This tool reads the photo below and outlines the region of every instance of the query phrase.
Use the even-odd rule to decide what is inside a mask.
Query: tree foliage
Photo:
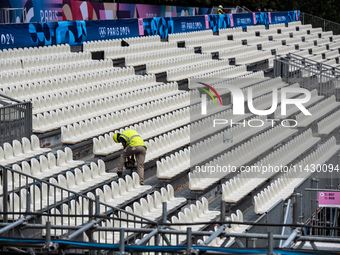
[[[226,7],[244,6],[253,11],[265,11],[269,10],[274,11],[278,11],[299,10],[303,12],[339,23],[340,23],[340,9],[339,0],[193,0],[189,1],[177,0],[120,0],[120,2],[145,4],[168,5],[187,6],[206,7],[218,6],[220,4]]]

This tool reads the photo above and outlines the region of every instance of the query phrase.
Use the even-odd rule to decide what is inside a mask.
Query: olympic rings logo
[[[100,27],[98,28],[100,37],[103,38],[106,36],[106,28],[104,27]]]

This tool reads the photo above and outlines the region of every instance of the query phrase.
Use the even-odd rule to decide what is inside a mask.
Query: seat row
[[[312,41],[309,41],[305,42],[299,43],[299,49],[301,50],[305,50],[310,48],[314,46],[314,42]]]
[[[112,206],[116,206],[121,205],[129,201],[134,199],[136,197],[152,190],[152,186],[146,185],[141,186],[139,176],[137,173],[133,172],[132,177],[128,175],[125,176],[125,180],[121,178],[118,179],[118,181],[112,181],[110,185],[106,184],[100,188],[96,188],[95,192],[96,196],[99,196],[99,201]],[[95,198],[95,195],[90,192],[86,195],[91,198]],[[102,213],[105,210],[101,210]],[[104,209],[103,205],[102,209]]]
[[[221,247],[221,246],[224,242],[224,247],[226,247],[233,242],[235,238],[231,237],[229,241],[226,244],[225,242],[227,238],[225,237],[217,237],[214,239],[208,244],[204,242],[210,237],[208,236],[203,236],[203,240],[198,238],[197,243],[199,245]],[[224,232],[227,233],[242,233],[248,229],[249,225],[240,224],[234,223],[229,223],[229,227],[225,228]],[[238,209],[237,211],[236,209],[236,214],[232,213],[226,220],[230,222],[239,222],[243,222],[243,212]],[[219,226],[215,226],[214,229],[216,232]]]
[[[105,168],[105,164],[102,160],[98,160],[97,163],[91,161],[90,165],[83,165],[81,169],[79,168],[75,168],[74,171],[66,171],[66,181],[64,175],[58,175],[58,182],[55,178],[50,178],[50,182],[68,189],[75,192],[84,191],[91,188],[95,185],[99,185],[104,184],[112,179],[117,177],[117,173],[107,173]]]
[[[194,171],[189,173],[189,188],[192,190],[203,190],[207,188],[240,167],[244,165],[287,138],[298,131],[278,125],[258,135],[239,146],[211,161],[202,166],[197,166]]]
[[[334,41],[334,39],[332,43],[331,41],[328,46],[329,48],[329,50],[335,50],[340,48],[340,41]]]
[[[50,111],[45,108],[46,111],[42,114],[33,115],[33,128],[35,132],[45,132],[51,130],[76,122],[120,110],[161,98],[166,98],[174,95],[178,95],[181,93],[177,88],[177,84],[167,84],[163,85],[160,85],[114,96],[112,96],[96,99],[85,97],[95,94],[88,90],[87,93],[73,93],[74,99],[68,94],[59,94],[55,97],[51,98],[53,101],[45,105],[51,105],[55,108],[62,108]],[[44,110],[44,108],[38,108],[36,104],[32,106],[36,108],[34,112]]]
[[[43,55],[59,54],[63,53],[67,53],[71,52],[70,47],[70,45],[66,44],[58,44],[60,45],[56,45],[37,47],[33,47],[25,48],[27,47],[22,48],[4,49],[0,52],[0,59],[7,59],[29,57]]]
[[[108,114],[70,125],[61,128],[61,139],[63,143],[74,143],[88,139],[98,135],[136,123],[174,110],[186,107],[190,104],[190,93],[185,92],[165,99],[161,99],[148,103],[147,103],[123,110],[119,112]]]
[[[147,225],[148,221],[145,220],[146,216],[156,217],[155,216],[162,208],[162,202],[168,202],[170,209],[175,206],[185,203],[186,199],[178,197],[174,197],[173,187],[169,184],[166,189],[164,188],[161,189],[161,193],[157,191],[153,195],[147,195],[146,199],[142,198],[139,203],[135,202],[133,205],[133,209],[129,206],[125,207],[125,211],[121,211],[119,216],[113,215],[114,219],[106,220],[102,223],[102,226],[110,228],[110,227],[133,228],[139,228],[143,227]],[[115,243],[119,241],[119,232],[107,231],[99,231],[99,233],[94,233],[94,239],[101,243]],[[138,218],[138,214],[143,217],[143,223],[133,222],[134,220],[138,221],[142,220]],[[153,215],[149,215],[149,208],[152,208]],[[132,234],[130,233],[125,233],[125,238]],[[144,213],[145,215],[141,215]]]
[[[273,39],[276,40],[280,40],[280,39],[285,42],[285,45],[291,46],[300,45],[298,44],[302,43],[302,39],[301,37],[299,38],[290,38],[286,36],[288,35],[281,34],[280,37],[281,37],[283,38],[278,38],[279,36],[275,36],[277,37]]]
[[[241,32],[237,32],[232,35],[233,39],[233,40],[238,41],[246,40],[247,38],[254,37],[252,34],[246,32],[240,31]]]
[[[321,45],[319,45],[310,49],[312,53],[312,54],[316,55],[317,54],[321,54],[326,53],[330,50],[332,49],[328,49],[327,46],[330,43],[328,39],[328,41],[326,45],[319,46]],[[325,39],[320,39],[323,40]]]
[[[273,67],[273,61],[274,57],[271,53],[271,51],[260,51],[258,52],[253,52],[246,55],[240,55],[235,58],[235,64],[238,65],[250,64],[263,61],[268,61],[268,67],[271,68]]]
[[[83,215],[88,214],[88,208],[82,208],[78,202],[73,199],[69,203],[65,203],[60,205],[60,210],[56,208],[51,209],[51,214],[56,215],[51,217],[43,216],[42,219],[42,223],[45,224],[48,220],[54,225],[64,226],[69,225],[81,225],[87,222],[89,218],[85,216],[81,217],[76,217],[76,215]],[[25,213],[27,209],[27,195],[28,191],[24,188],[20,190],[19,195],[16,193],[12,193],[9,195],[8,208],[8,219],[15,220],[20,218],[23,216],[19,213]],[[32,185],[29,190],[30,194],[30,202],[31,200],[30,209],[34,208],[35,211],[44,208],[38,203],[33,203],[34,199],[39,195],[41,196],[44,195],[40,192],[40,188],[36,185]],[[51,235],[55,236],[59,236],[63,233],[67,233],[67,229],[62,232],[61,228],[57,230],[51,230]],[[44,237],[47,230],[43,229],[42,233]],[[2,212],[2,205],[0,209]],[[68,215],[74,215],[71,217]],[[49,188],[53,189],[52,186]],[[81,199],[82,197],[78,198]],[[46,200],[43,201],[46,202]]]
[[[325,59],[329,59],[327,60],[338,58],[340,57],[339,50],[330,50],[326,52],[325,55]]]
[[[30,81],[25,83],[15,84],[1,88],[2,93],[23,100],[28,100],[35,101],[39,98],[47,97],[54,94],[65,92],[75,89],[88,89],[88,88],[100,91],[102,88],[107,90],[105,93],[109,91],[114,94],[111,89],[116,89],[113,91],[128,91],[133,89],[130,87],[141,87],[139,88],[150,86],[156,83],[155,78],[151,75],[140,77],[133,75],[130,68],[122,68],[124,69],[113,70],[115,69],[100,71],[96,71],[84,73],[79,73],[76,75],[70,75],[48,79],[43,79],[34,81]],[[134,86],[137,82],[139,84]]]
[[[59,77],[64,77],[68,75],[78,74],[83,73],[87,73],[96,70],[98,71],[108,69],[112,69],[112,62],[105,60],[101,60],[99,61],[86,61],[56,65],[57,66],[38,67],[30,69],[24,69],[15,71],[3,72],[0,75],[0,80],[3,87],[7,85],[20,83],[24,83],[32,81],[39,81],[45,79],[51,79]]]
[[[193,120],[196,120],[194,113],[190,115],[190,121],[191,119],[190,126],[190,132],[191,142],[193,142],[202,138],[202,137],[210,135],[215,133],[229,126],[226,122],[220,125],[216,124],[214,124],[215,120],[228,120],[235,117],[232,113],[232,109],[226,109],[220,112],[209,114],[209,116],[205,118],[197,120],[196,122],[193,122]],[[238,117],[234,119],[232,120],[234,121],[241,121],[241,120],[250,116],[250,114],[245,114],[242,119]],[[237,128],[237,125],[236,125],[231,128]]]
[[[339,63],[337,63],[336,59],[329,59],[331,60],[326,60],[322,63],[329,66],[331,67],[338,68],[339,68]]]
[[[59,210],[57,207],[50,209],[49,214],[50,212],[51,216],[42,215],[42,224],[46,225],[46,222],[51,222],[51,225],[62,226],[78,226],[82,225],[86,223],[90,220],[88,217],[80,215],[89,215],[88,207],[82,207],[82,205],[74,199],[71,199],[68,203],[64,203],[60,205]],[[54,237],[59,237],[68,233],[70,230],[66,228],[65,229],[61,228],[57,228],[55,229],[51,229],[50,234]],[[46,235],[46,229],[42,229],[42,236],[45,237]],[[78,198],[85,200],[85,199],[81,197]],[[84,233],[84,239],[86,236]],[[88,205],[88,200],[86,204]]]
[[[202,54],[198,55],[192,55],[181,57],[156,61],[150,62],[146,64],[146,73],[158,73],[165,72],[170,69],[178,68],[188,66],[188,65],[197,64],[203,62],[211,61],[211,55],[207,54]]]
[[[328,48],[332,43],[331,37],[327,37],[329,38],[320,38],[317,40],[316,41],[317,46],[320,48],[325,49],[327,50],[327,46]],[[314,55],[314,50],[313,53]],[[321,53],[321,50],[320,51]]]
[[[148,152],[146,155],[145,162],[148,162],[176,149],[184,146],[190,143],[190,126],[185,126],[180,128],[159,136],[149,140],[145,142],[147,149],[148,147]]]
[[[268,186],[262,191],[254,197],[254,211],[258,214],[262,214],[266,212],[281,199],[285,200],[293,194],[294,188],[305,180],[309,176],[314,172],[312,169],[312,165],[321,165],[325,163],[340,149],[340,145],[336,145],[336,141],[335,137],[332,137],[329,139],[319,147],[299,162],[286,173],[281,177],[276,180]]]
[[[283,46],[281,41],[270,41],[268,42],[262,43],[261,45],[261,49],[264,50],[273,50],[282,46]]]
[[[75,172],[67,171],[65,175],[60,173],[57,177],[58,183],[56,183],[54,178],[50,178],[50,183],[54,183],[63,188],[77,193],[82,192],[87,189],[93,187],[94,184],[99,184],[104,183],[113,178],[117,177],[117,173],[105,173],[105,163],[101,162],[96,163],[92,161],[89,168],[86,164],[82,168],[82,173],[79,168],[75,169]],[[77,184],[81,181],[75,179],[82,175],[84,180],[86,177],[86,181],[87,186],[82,184]],[[68,192],[64,192],[66,197]],[[100,167],[104,165],[104,168]]]
[[[92,59],[91,53],[87,52],[77,52],[75,53],[66,53],[50,55],[45,55],[33,57],[26,57],[22,59],[22,67],[25,69],[29,69],[33,67],[37,67],[55,65],[60,65],[66,63],[77,62],[88,61]]]
[[[167,80],[170,81],[175,81],[187,79],[191,77],[207,73],[208,72],[213,72],[218,70],[225,69],[228,65],[229,67],[229,61],[225,60],[210,60],[212,61],[207,61],[203,63],[196,63],[192,65],[167,70]]]
[[[29,188],[31,207],[30,205],[32,211],[38,211],[50,206],[58,202],[71,197],[77,192],[92,186],[97,183],[102,183],[109,179],[118,176],[114,173],[105,173],[105,163],[99,159],[98,164],[91,162],[91,168],[83,164],[82,171],[76,167],[74,175],[71,171],[66,171],[66,177],[60,173],[57,177],[58,181],[54,178],[49,179],[49,184],[42,182],[40,186],[38,183],[39,179],[34,179],[35,183],[34,184],[30,179],[21,185],[23,187],[30,183],[33,184]],[[15,202],[16,204],[11,204],[11,197],[15,197],[16,193],[12,192],[9,194],[10,200],[9,208],[13,208],[13,205],[18,208],[14,212],[24,212],[26,207],[26,202],[27,190],[24,188],[20,188],[20,200]],[[15,170],[19,170],[17,166]],[[21,178],[25,177],[21,174]],[[14,174],[15,177],[18,174]],[[83,185],[85,184],[90,186]],[[20,209],[20,205],[22,205]],[[2,205],[0,209],[2,209]]]
[[[73,160],[73,154],[70,148],[66,147],[65,151],[59,150],[57,152],[57,156],[51,152],[46,155],[40,155],[39,158],[31,158],[30,163],[27,161],[22,161],[21,163],[13,164],[12,169],[16,170],[25,174],[30,175],[35,178],[41,179],[46,178],[59,173],[70,169],[80,165],[84,164],[84,161],[78,160]],[[10,186],[15,188],[20,187],[33,182],[33,178],[28,178],[24,175],[19,176],[17,174],[13,175],[8,175],[8,182]]]
[[[160,83],[156,83],[156,77],[153,75],[138,76],[130,73],[130,68],[127,69],[123,68],[123,69],[110,72],[102,71],[104,72],[92,72],[87,75],[81,75],[65,77],[62,79],[57,79],[32,83],[17,87],[14,87],[16,95],[25,100],[24,93],[25,93],[30,95],[33,102],[41,100],[46,100],[44,99],[58,92],[64,92],[66,93],[73,90],[87,90],[92,89],[93,94],[93,98],[99,98],[100,95],[110,95],[119,94],[139,89],[150,87]],[[48,109],[54,109],[52,106]],[[47,106],[42,108],[48,108]]]
[[[270,123],[265,121],[265,119],[262,115],[258,118],[252,118],[251,121],[264,123],[259,127],[253,127],[247,126],[242,124],[242,119],[245,124],[244,116],[239,116],[237,117],[233,116],[233,122],[238,124],[231,127],[227,130],[224,130],[191,146],[192,147],[190,161],[192,166],[198,165],[202,162],[218,154],[239,143],[249,137],[268,128],[270,125]]]
[[[130,45],[145,44],[156,43],[160,43],[161,41],[161,39],[159,35],[149,35],[151,36],[134,37],[126,38],[122,39],[127,42]]]
[[[219,42],[212,42],[207,44],[203,44],[201,47],[202,52],[204,53],[208,53],[219,52],[227,50],[227,49],[241,47],[242,45],[242,41],[238,40],[232,41],[234,40],[225,40],[227,41]],[[220,58],[220,55],[219,56]]]
[[[327,98],[311,107],[307,110],[312,114],[310,115],[306,115],[302,112],[296,115],[297,126],[300,127],[305,127],[309,125],[314,121],[325,115],[329,112],[339,107],[340,103],[336,101],[335,97],[333,94],[331,97]]]
[[[340,110],[338,110],[336,111],[325,118],[318,122],[318,134],[328,134],[339,127],[339,124],[336,120],[340,119]]]
[[[223,111],[230,108],[230,105],[216,105],[214,101],[209,99],[208,99],[206,104],[207,114],[202,114],[202,103],[200,102],[196,104],[193,103],[196,103],[198,99],[190,98],[190,103],[192,104],[190,108],[190,116],[191,122],[194,121],[196,121],[206,116],[206,115],[210,116],[209,115],[222,111]]]
[[[255,45],[251,45],[249,46],[242,46],[229,48],[219,51],[219,58],[224,59],[230,59],[238,57],[238,56],[250,53],[257,51],[257,46]]]
[[[268,36],[254,36],[252,37],[247,37],[246,42],[247,40],[247,45],[256,45],[261,44],[261,45],[269,41],[269,40]]]
[[[180,109],[164,115],[159,116],[143,122],[136,124],[132,126],[128,127],[137,131],[141,136],[145,140],[171,130],[178,127],[188,124],[190,121],[190,108],[189,107]],[[115,133],[111,132],[97,138],[93,138],[93,151],[94,155],[107,155],[112,153],[121,149],[121,145],[114,142],[112,137]]]
[[[277,119],[286,119],[287,117],[292,115],[298,112],[300,110],[293,104],[290,104],[286,105],[286,114],[284,115],[282,115],[282,105],[278,106],[274,113],[274,117]],[[315,89],[311,91],[311,98],[308,102],[304,103],[304,107],[307,107],[316,103],[317,102],[318,102],[324,98],[324,96],[318,96],[318,92],[317,89]],[[297,99],[301,99],[305,97],[305,95],[300,95],[302,96],[298,96]]]
[[[270,79],[269,77],[265,77],[263,71],[259,71],[255,72],[251,72],[247,73],[246,74],[231,78],[224,78],[216,80],[211,80],[211,86],[218,90],[219,95],[223,95],[224,93],[228,93],[229,90],[223,90],[223,84],[229,83],[239,88],[243,88],[257,83],[263,82]],[[189,85],[192,86],[195,84],[195,79],[189,79],[190,82]]]
[[[22,69],[22,64],[21,60],[17,59],[13,58],[15,59],[0,59],[0,69],[2,72],[5,71],[10,71]]]
[[[133,55],[142,52],[146,53],[144,52],[162,51],[177,48],[177,44],[174,42],[154,42],[156,43],[138,44],[134,45],[125,47],[118,47],[106,49],[104,52],[104,57],[107,59],[117,59],[124,58],[129,55]]]
[[[205,36],[197,38],[196,37],[192,38],[188,37],[185,39],[185,46],[188,47],[201,47],[207,44],[211,44],[211,42],[215,42],[217,43],[224,42],[228,40],[228,37],[223,35],[219,36],[213,35],[209,36]]]
[[[236,144],[242,141],[248,137],[269,127],[269,123],[266,123],[260,128],[243,127],[240,125],[236,125],[229,129],[230,130],[220,132],[213,136],[205,139],[200,142],[190,146],[188,149],[181,150],[156,162],[157,166],[157,177],[160,179],[169,179],[177,175],[191,167],[196,165],[218,154]],[[226,119],[232,115],[231,110],[223,112],[225,113],[219,115],[219,117],[224,117],[221,119]],[[245,117],[241,117],[232,119],[236,122],[239,121]],[[221,128],[225,128],[225,125],[221,125],[220,127],[215,129],[214,132]],[[213,115],[211,119],[216,119]],[[197,139],[197,136],[193,137]]]
[[[210,210],[208,209],[209,204],[208,200],[204,197],[200,200],[202,201],[198,200],[195,204],[192,204],[188,207],[184,208],[184,210],[178,213],[177,216],[172,216],[171,219],[171,223],[192,223],[207,222],[216,220],[220,215],[220,211]],[[205,225],[201,224],[203,225],[173,225],[172,227],[179,230],[187,230],[187,227],[191,226],[193,231],[197,231],[205,227]],[[184,241],[186,237],[186,236],[180,236],[178,237]]]
[[[194,55],[194,49],[192,48],[170,48],[172,49],[147,52],[141,52],[130,55],[125,56],[125,65],[128,66],[136,66],[154,62],[155,61],[170,59],[181,57],[188,57]]]
[[[205,30],[201,31],[193,32],[179,33],[169,34],[168,36],[168,40],[171,41],[182,41],[188,38],[199,38],[203,37],[208,36],[208,37],[213,35],[213,34],[212,30]]]
[[[103,51],[103,50],[115,47],[120,47],[121,45],[121,39],[112,39],[108,40],[97,40],[93,41],[83,42],[83,52],[90,52]]]
[[[23,137],[21,141],[17,140],[13,140],[11,144],[7,142],[4,143],[2,147],[0,147],[0,164],[5,165],[9,165],[38,155],[42,154],[51,150],[50,148],[41,148],[40,146],[40,142],[39,138],[35,135],[31,135],[30,139]]]
[[[289,45],[291,46],[285,45],[278,47],[275,49],[276,55],[283,56],[287,55],[289,53],[294,53],[294,54],[299,50],[296,50],[294,45]]]
[[[137,215],[142,216],[148,219],[157,220],[161,218],[163,213],[163,208],[162,203],[165,202],[167,203],[167,211],[169,212],[182,205],[186,203],[186,199],[182,197],[173,197],[173,189],[171,185],[166,186],[169,189],[161,188],[161,192],[155,191],[153,195],[149,195],[145,198],[141,198],[139,203],[134,201],[133,206],[133,213]]]
[[[202,73],[194,76],[189,76],[189,80],[188,78],[190,88],[192,86],[190,83],[194,82],[198,80],[205,79],[205,83],[209,84],[214,82],[218,79],[224,79],[224,80],[246,75],[247,74],[249,74],[245,65],[241,66],[236,66],[218,69],[219,70],[209,70],[206,72],[200,72]]]
[[[275,89],[279,90],[280,89],[288,85],[286,84],[288,83],[283,82],[281,77],[275,77],[277,78],[268,79],[270,80],[261,81],[255,84],[242,89],[242,91],[244,95],[246,101],[248,101],[250,96],[249,93],[251,93],[251,98],[256,98],[260,96],[265,94],[270,93]]]
[[[268,93],[270,94],[265,94],[254,99],[253,100],[253,107],[258,110],[263,110],[271,107],[272,105],[272,100],[273,96],[272,93]],[[286,87],[294,88],[298,88],[301,86],[297,83],[295,83]],[[281,90],[279,90],[278,93],[277,98],[277,102],[280,103],[281,101]],[[286,98],[292,98],[296,96],[294,93],[288,93],[290,94],[286,94]]]
[[[241,27],[233,27],[231,28],[225,28],[219,29],[219,35],[231,35],[238,32],[243,32],[243,28]]]
[[[223,184],[222,185],[222,200],[229,203],[237,203],[248,194],[258,187],[261,184],[276,174],[284,172],[284,167],[314,146],[320,141],[320,138],[313,137],[311,128],[291,140],[251,166],[246,169],[242,169],[240,173],[236,176]],[[270,167],[280,169],[270,169]]]

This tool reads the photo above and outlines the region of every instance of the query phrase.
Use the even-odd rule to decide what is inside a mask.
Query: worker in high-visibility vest
[[[126,160],[126,158],[132,160],[134,155],[137,165],[137,172],[140,178],[140,184],[143,185],[144,183],[144,164],[146,153],[146,146],[143,140],[140,136],[134,129],[128,129],[123,132],[114,134],[113,138],[116,143],[122,143],[124,149],[120,156],[120,157],[117,169],[118,176],[122,178],[122,173],[124,164]]]
[[[218,12],[218,14],[224,14],[223,7],[222,5],[219,5]]]

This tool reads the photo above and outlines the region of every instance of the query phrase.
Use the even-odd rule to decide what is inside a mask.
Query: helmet
[[[120,135],[120,133],[115,133],[113,136],[113,140],[117,143],[121,142],[118,140]]]
[[[219,8],[223,8],[223,6],[221,5],[219,5]]]

